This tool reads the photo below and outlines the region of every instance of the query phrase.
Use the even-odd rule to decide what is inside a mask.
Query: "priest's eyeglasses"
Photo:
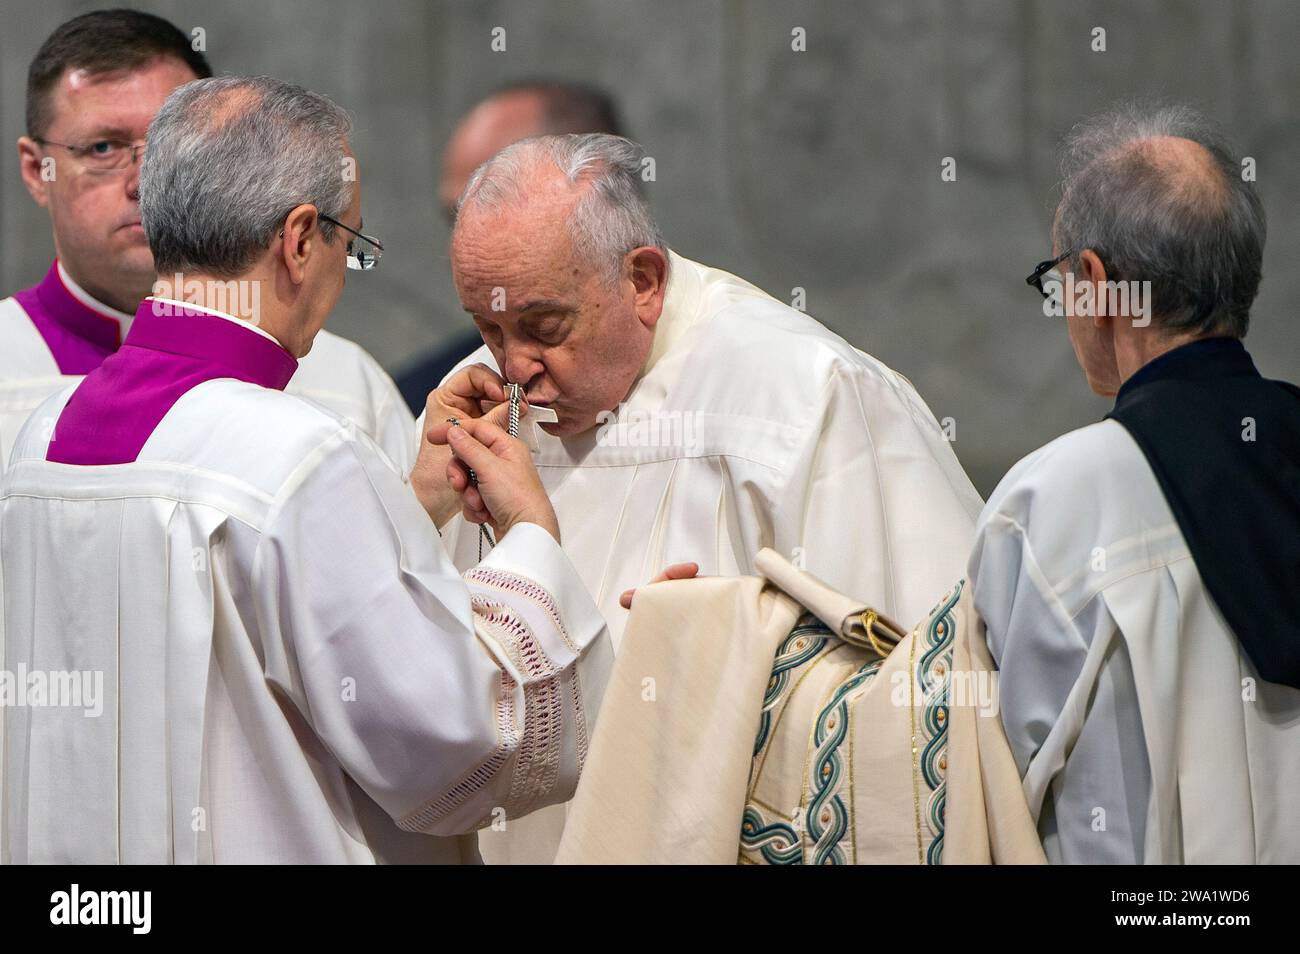
[[[1026,279],[1027,284],[1037,289],[1044,299],[1050,299],[1053,295],[1053,290],[1045,289],[1043,280],[1055,271],[1055,285],[1058,289],[1062,282],[1062,277],[1056,267],[1071,256],[1072,251],[1068,251],[1056,258],[1040,262]]]
[[[66,149],[90,172],[99,173],[110,173],[130,168],[144,151],[146,144],[143,140],[134,143],[121,140],[109,139],[97,140],[87,145],[77,145],[57,142],[34,136],[35,141],[44,146],[55,146]]]
[[[334,218],[323,213],[319,213],[319,218],[330,223],[354,236],[347,244],[346,251],[348,268],[355,270],[371,270],[375,268],[383,253],[383,246],[377,239],[363,234],[345,225]]]

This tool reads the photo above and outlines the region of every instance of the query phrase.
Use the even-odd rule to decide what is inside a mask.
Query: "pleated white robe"
[[[999,484],[981,515],[969,568],[971,590],[999,670],[1002,719],[1049,862],[1058,863],[1300,863],[1300,690],[1263,681],[1207,592],[1180,528],[1141,449],[1120,423],[1109,420],[1066,434],[1020,461]]]
[[[374,444],[352,424],[299,399],[240,380],[221,378],[202,382],[178,397],[131,463],[90,466],[46,461],[49,435],[30,425],[21,434],[0,500],[0,552],[5,670],[102,672],[103,714],[86,718],[81,709],[23,704],[6,710],[0,862],[337,862],[477,860],[472,829],[568,796],[574,787],[610,658],[603,621],[557,543],[539,527],[519,524],[466,580],[451,566],[423,509]],[[58,419],[69,389],[35,412]]]

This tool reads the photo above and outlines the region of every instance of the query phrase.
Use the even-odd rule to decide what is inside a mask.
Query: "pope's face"
[[[525,208],[499,212],[471,209],[463,211],[452,241],[452,274],[464,309],[470,313],[507,382],[522,384],[529,404],[554,408],[559,423],[541,426],[559,437],[579,434],[596,426],[600,412],[615,409],[628,394],[647,356],[653,336],[653,321],[649,327],[638,317],[633,280],[623,276],[611,286],[603,272],[574,253],[565,222],[572,197],[530,202]]]
[[[73,274],[91,290],[149,286],[154,276],[153,260],[140,220],[138,197],[139,159],[123,170],[99,172],[65,148],[24,138],[19,145],[24,157],[24,180],[37,203],[49,210],[57,253]],[[169,94],[177,87],[198,78],[190,68],[177,59],[161,58],[132,71],[91,76],[80,70],[67,70],[50,94],[51,122],[41,138],[53,142],[86,147],[104,140],[144,141],[149,124]]]

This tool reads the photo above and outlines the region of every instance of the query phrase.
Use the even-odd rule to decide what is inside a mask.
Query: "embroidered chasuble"
[[[767,550],[755,561],[765,578],[705,579],[658,584],[638,591],[557,859],[560,863],[867,864],[1041,863],[1044,859],[997,713],[996,674],[963,584],[957,584],[909,634]]]

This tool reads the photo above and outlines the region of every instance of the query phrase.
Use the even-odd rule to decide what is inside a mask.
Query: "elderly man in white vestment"
[[[32,59],[27,88],[27,134],[18,140],[19,166],[28,193],[49,213],[57,256],[41,282],[0,301],[0,471],[4,468],[19,428],[37,404],[94,368],[118,349],[129,330],[137,304],[154,289],[156,280],[173,285],[174,275],[157,275],[143,229],[138,200],[140,152],[148,124],[168,94],[179,85],[212,74],[204,54],[192,49],[191,38],[161,18],[132,9],[88,12],[59,26]],[[417,449],[412,418],[390,377],[360,345],[322,330],[285,390],[318,402],[352,421],[380,445],[403,476],[410,473]]]
[[[1121,109],[1083,124],[1073,134],[1065,155],[1065,181],[1053,228],[1054,254],[1029,277],[1046,299],[1045,312],[1066,315],[1069,337],[1092,390],[1117,400],[1107,419],[1064,435],[1018,463],[996,488],[980,518],[968,578],[1000,675],[1002,718],[1049,861],[1071,863],[1300,863],[1300,633],[1293,604],[1300,587],[1300,388],[1262,378],[1242,344],[1260,279],[1266,225],[1262,204],[1227,144],[1204,119],[1184,107]]]
[[[607,618],[616,647],[623,627],[620,595],[666,567],[690,561],[705,575],[749,574],[760,548],[773,548],[843,592],[853,594],[900,620],[919,620],[961,576],[980,502],[930,410],[907,380],[805,315],[734,275],[688,260],[667,247],[640,192],[641,149],[624,138],[592,134],[532,138],[508,147],[474,173],[460,201],[452,248],[453,275],[462,304],[478,326],[486,345],[467,359],[523,386],[531,406],[550,408],[559,420],[539,426],[534,458],[560,520],[567,552]],[[558,809],[483,836],[485,859],[543,861],[552,858],[564,820]],[[459,517],[442,527],[457,567],[473,566],[480,552],[479,528]]]
[[[351,165],[347,116],[325,97],[268,78],[200,79],[172,93],[150,127],[139,193],[145,227],[159,271],[186,275],[186,301],[149,298],[140,305],[124,345],[83,380],[51,397],[21,431],[0,501],[6,670],[88,687],[80,696],[26,693],[5,720],[0,860],[7,862],[339,862],[476,860],[473,829],[564,797],[573,791],[610,656],[603,620],[558,545],[558,526],[525,447],[488,419],[445,420],[459,400],[449,393],[428,439],[448,444],[455,459],[425,454],[416,465],[450,470],[443,494],[468,490],[468,467],[477,473],[472,504],[490,512],[498,546],[462,578],[445,556],[430,516],[447,502],[418,497],[356,423],[282,392],[339,296],[347,267],[365,265],[359,182],[342,172]],[[212,308],[207,289],[227,280],[260,283],[261,312],[236,316]],[[448,385],[465,391],[471,371]]]

